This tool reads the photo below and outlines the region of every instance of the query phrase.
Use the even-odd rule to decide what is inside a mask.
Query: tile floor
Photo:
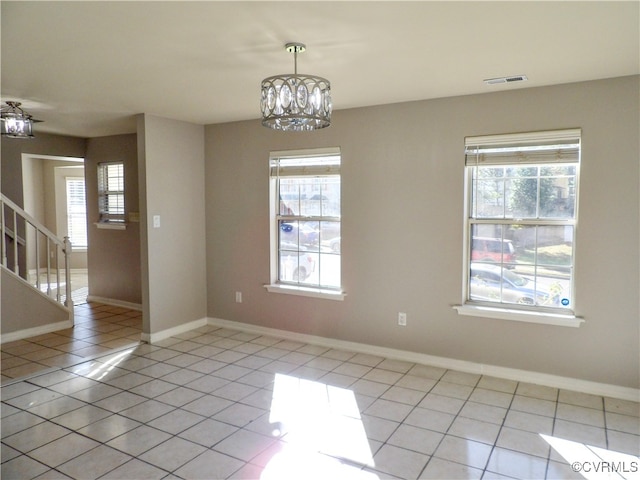
[[[75,306],[75,327],[1,345],[1,380],[3,384],[15,379],[56,367],[65,367],[94,356],[107,353],[113,349],[135,344],[139,342],[142,325],[142,313],[124,308],[92,303]]]
[[[570,468],[573,462],[589,472],[588,478],[639,478],[640,431],[638,403],[419,365],[209,326],[152,345],[140,344],[88,360],[77,359],[71,364],[7,383],[2,388],[2,479],[62,478],[103,479],[355,479],[359,480],[451,478],[488,479],[584,478]],[[618,469],[612,476],[594,476],[593,468]],[[82,330],[101,324],[95,316]]]

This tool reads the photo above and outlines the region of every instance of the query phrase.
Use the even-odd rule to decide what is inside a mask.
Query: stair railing
[[[65,306],[69,312],[69,318],[73,320],[73,308],[70,261],[72,247],[69,237],[59,238],[38,221],[8,198],[2,193],[0,205],[1,235],[1,255],[2,265],[15,274],[25,280],[36,289]],[[35,262],[35,285],[33,280],[29,281],[29,268],[27,264],[27,258],[31,254]],[[43,275],[46,280],[46,284],[43,289],[42,280]],[[24,267],[22,272],[20,265],[22,257]],[[61,269],[64,273],[64,283],[61,278]],[[46,252],[46,267],[43,257]]]

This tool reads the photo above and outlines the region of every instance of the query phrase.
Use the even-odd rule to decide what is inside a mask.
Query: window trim
[[[337,147],[325,147],[321,148],[269,152],[269,211],[270,233],[269,253],[270,263],[270,283],[263,286],[270,293],[275,293],[342,301],[346,295],[342,286],[335,288],[326,288],[307,285],[297,285],[279,282],[278,231],[279,202],[278,197],[277,179],[272,173],[271,163],[274,159],[287,158],[337,155],[342,157],[341,149]],[[323,173],[336,173],[336,171],[323,169]],[[301,168],[308,170],[308,166]],[[339,176],[340,169],[338,168],[337,172]],[[342,271],[340,280],[342,284]],[[313,166],[311,170],[317,170]]]
[[[471,246],[471,227],[472,223],[471,214],[473,208],[471,191],[472,185],[472,174],[465,158],[464,188],[465,196],[463,221],[463,240],[462,293],[461,305],[452,305],[459,315],[497,319],[540,324],[579,328],[584,321],[582,317],[576,316],[574,302],[571,309],[551,308],[531,306],[524,306],[469,300],[469,282]],[[555,219],[536,221],[517,219],[486,219],[486,223],[495,223],[499,220],[508,220],[512,223],[525,224],[529,223],[537,225],[541,223],[549,224],[568,225],[573,226],[573,246],[577,235],[578,218],[581,134],[581,128],[571,129],[469,137],[465,137],[465,149],[471,146],[493,146],[562,141],[577,139],[579,148],[577,161],[575,209],[574,217],[569,221]],[[571,286],[572,300],[575,300],[575,251],[572,265]],[[504,162],[510,166],[513,162]],[[559,160],[557,163],[568,163]]]

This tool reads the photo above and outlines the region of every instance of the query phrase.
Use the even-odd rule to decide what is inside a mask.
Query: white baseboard
[[[63,321],[21,330],[0,335],[0,344],[6,343],[33,337],[69,328],[73,327],[73,320],[65,320]]]
[[[152,344],[173,336],[193,330],[205,326],[208,322],[208,318],[204,318],[196,320],[181,325],[150,334],[144,333],[141,334],[141,341]]]
[[[103,297],[91,295],[87,295],[87,302],[93,302],[100,303],[108,305],[121,307],[128,308],[133,310],[142,311],[142,305],[140,304],[125,301]]]
[[[640,389],[607,384],[531,371],[498,366],[481,364],[473,362],[365,344],[294,332],[215,318],[207,318],[210,325],[239,330],[251,333],[273,336],[288,340],[297,341],[332,348],[379,356],[392,359],[427,365],[469,373],[486,375],[511,380],[570,390],[607,397],[633,401],[637,402],[640,398]]]

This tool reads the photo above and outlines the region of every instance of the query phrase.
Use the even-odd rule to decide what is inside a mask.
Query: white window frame
[[[579,327],[585,320],[576,316],[574,303],[575,295],[575,253],[578,211],[579,176],[581,129],[562,130],[472,137],[465,137],[466,164],[465,169],[465,189],[464,234],[462,303],[453,307],[461,315],[570,327]],[[569,225],[573,227],[573,250],[571,270],[571,309],[563,308],[549,308],[538,306],[519,305],[471,300],[469,295],[471,238],[472,227],[482,223],[486,223],[506,225],[515,223],[541,226],[552,225]],[[472,173],[475,167],[482,165],[483,159],[477,152],[485,148],[520,145],[544,145],[552,143],[561,144],[565,142],[577,142],[578,154],[577,163],[574,159],[570,163],[576,163],[575,198],[575,208],[573,218],[561,219],[548,219],[492,218],[485,221],[473,217]],[[500,159],[493,158],[488,161],[500,165],[556,163],[566,163],[554,153],[547,158],[537,155],[535,161],[525,158],[521,160],[507,159],[500,163]],[[475,150],[476,154],[469,154]]]
[[[125,186],[125,173],[124,162],[102,162],[97,165],[98,170],[97,174],[98,182],[98,203],[99,219],[96,224],[97,228],[122,230],[126,228],[126,209]],[[107,170],[114,167],[121,168],[121,188],[114,188],[114,185],[110,185],[108,179]],[[113,195],[121,195],[123,200],[122,207],[122,214],[109,207],[108,198]]]
[[[86,198],[85,181],[84,177],[70,176],[65,176],[65,194],[66,216],[66,229],[67,235],[72,243],[73,251],[83,251],[87,249],[88,245],[88,234],[86,224]],[[81,183],[82,198],[84,207],[81,212],[80,210],[71,212],[70,191],[69,184],[71,183]],[[79,215],[82,215],[82,225],[84,232],[84,242],[74,243],[74,237],[72,236],[73,230],[73,226],[76,222],[71,221],[70,218],[73,215]]]
[[[270,181],[270,200],[269,204],[270,218],[270,283],[264,286],[268,292],[342,301],[346,295],[341,287],[337,288],[329,288],[279,282],[279,270],[280,266],[279,251],[279,221],[285,219],[279,212],[280,205],[278,179],[279,175],[279,160],[296,159],[307,156],[311,161],[313,157],[341,156],[340,148],[335,147],[325,148],[270,152]],[[317,165],[299,166],[296,173],[313,176],[340,175],[340,166],[333,165],[329,167]],[[327,217],[308,217],[296,216],[301,220],[315,220]],[[341,217],[330,217],[334,221],[341,221]]]

